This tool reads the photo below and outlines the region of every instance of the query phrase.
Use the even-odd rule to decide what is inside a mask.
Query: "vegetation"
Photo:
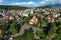
[[[30,30],[26,30],[24,34],[15,38],[14,40],[34,40],[34,36],[32,31]]]
[[[19,10],[28,9],[28,7],[24,7],[18,6],[6,5],[0,5],[0,9],[9,10],[15,9],[13,10]]]
[[[61,40],[61,34],[57,34],[55,38],[55,40]]]
[[[16,34],[17,32],[16,27],[15,29],[16,25],[14,24],[12,24],[10,28],[10,32],[11,30],[12,34]]]
[[[41,6],[39,7],[35,7],[38,8],[44,8],[42,9],[47,8],[53,8],[49,6]]]
[[[37,31],[36,34],[37,35],[42,39],[44,39],[46,36],[43,30],[39,30],[41,31]]]
[[[40,39],[42,39],[42,40],[50,40],[51,38],[52,40],[61,40],[61,22],[59,21],[58,22],[54,22],[53,23],[51,22],[49,23],[47,22],[47,20],[45,20],[43,17],[42,19],[40,17],[38,18],[38,23],[37,24],[34,24],[32,25],[33,26],[33,28],[40,28],[38,30],[37,29],[35,30],[35,29],[34,30],[36,31],[36,35],[40,37]],[[22,17],[21,20],[19,20],[19,22],[17,22],[17,20],[8,20],[8,21],[4,21],[2,24],[0,24],[0,28],[4,30],[4,32],[2,33],[3,36],[6,35],[6,31],[10,31],[12,33],[12,35],[19,33],[20,30],[22,25],[23,26],[26,23],[26,24],[29,24],[29,21],[32,17],[30,16],[29,17]],[[27,29],[24,30],[25,31],[23,35],[19,35],[19,36],[14,38],[14,40],[34,40],[34,34],[33,34],[33,29],[31,28],[27,30]],[[26,7],[20,7],[20,6],[10,6],[8,5],[8,6],[0,5],[0,10],[2,7],[4,10],[11,10],[11,9],[15,9],[15,10],[22,10],[22,9],[26,9]],[[52,8],[48,6],[44,6],[44,7],[38,7],[38,8]],[[44,15],[46,18],[48,15]],[[0,15],[0,17],[4,17]],[[2,40],[2,38],[0,38],[0,40]],[[22,21],[20,22],[20,21]],[[40,30],[39,30],[40,29]],[[37,30],[37,31],[36,30]]]

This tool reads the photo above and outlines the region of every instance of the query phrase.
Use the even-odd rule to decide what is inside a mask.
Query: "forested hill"
[[[28,9],[28,7],[17,6],[9,5],[0,5],[0,9],[9,10],[13,9],[18,10]]]
[[[53,8],[50,6],[38,6],[40,7],[35,7],[38,8]]]

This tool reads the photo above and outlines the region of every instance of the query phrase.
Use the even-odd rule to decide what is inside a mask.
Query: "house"
[[[23,10],[19,10],[18,13],[18,15],[22,16]]]
[[[6,12],[6,10],[0,9],[0,13],[1,13],[5,14]]]
[[[49,16],[47,18],[49,24],[51,21],[51,17]]]
[[[13,16],[11,16],[10,15],[9,20],[14,20]]]
[[[30,12],[30,14],[33,14],[34,13],[32,9]]]
[[[21,17],[26,16],[27,18],[30,12],[27,10],[22,10],[19,12],[18,13]]]
[[[29,24],[37,24],[38,19],[36,18],[38,17],[34,16],[33,17],[29,22]]]
[[[25,13],[23,13],[23,17],[24,16],[28,17],[29,13],[28,11],[25,11]]]
[[[0,15],[0,22],[8,20],[8,18],[1,14]]]
[[[44,14],[46,15],[51,14],[47,11],[45,11]]]
[[[58,13],[52,15],[54,16],[52,17],[56,18],[61,15],[59,14],[61,13],[56,14]]]

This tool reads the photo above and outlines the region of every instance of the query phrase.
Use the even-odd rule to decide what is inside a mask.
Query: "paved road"
[[[33,29],[34,37],[34,38],[41,39],[36,35],[36,31],[39,30],[43,30],[36,27],[32,27],[31,25],[24,24],[21,28],[19,33],[15,35],[10,36],[12,37],[16,37],[23,34],[25,29],[33,28],[31,29]]]
[[[24,24],[21,28],[19,33],[15,35],[10,36],[12,37],[16,37],[23,34],[25,29],[28,29],[32,27],[33,26],[30,26],[26,24]]]

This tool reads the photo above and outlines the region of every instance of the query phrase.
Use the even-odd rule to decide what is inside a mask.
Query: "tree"
[[[46,26],[47,26],[47,22],[45,20],[41,19],[40,21],[39,19],[40,27],[41,28],[42,28]]]
[[[25,33],[22,35],[17,36],[19,37],[14,38],[14,40],[34,40],[34,38],[33,31],[32,33],[29,29],[25,35]]]
[[[0,37],[0,40],[2,40],[4,39]]]
[[[41,31],[37,31],[36,34],[38,36],[42,39],[44,39],[46,36],[43,30],[39,30]]]
[[[16,24],[14,22],[12,25],[11,23],[10,32],[11,30],[12,34],[16,34],[18,32],[15,27],[16,27]]]
[[[51,35],[55,36],[57,29],[58,29],[55,23],[51,23],[51,27],[49,32],[48,33],[48,37],[53,36]]]
[[[7,30],[8,26],[8,23],[4,22],[4,23],[0,25],[2,25],[2,29]]]
[[[61,34],[57,34],[55,38],[53,39],[56,40],[61,40]]]
[[[58,26],[57,34],[61,34],[61,22],[59,22],[60,24]]]
[[[18,32],[19,33],[21,26],[19,22],[18,21],[18,25],[17,23],[15,27]]]

